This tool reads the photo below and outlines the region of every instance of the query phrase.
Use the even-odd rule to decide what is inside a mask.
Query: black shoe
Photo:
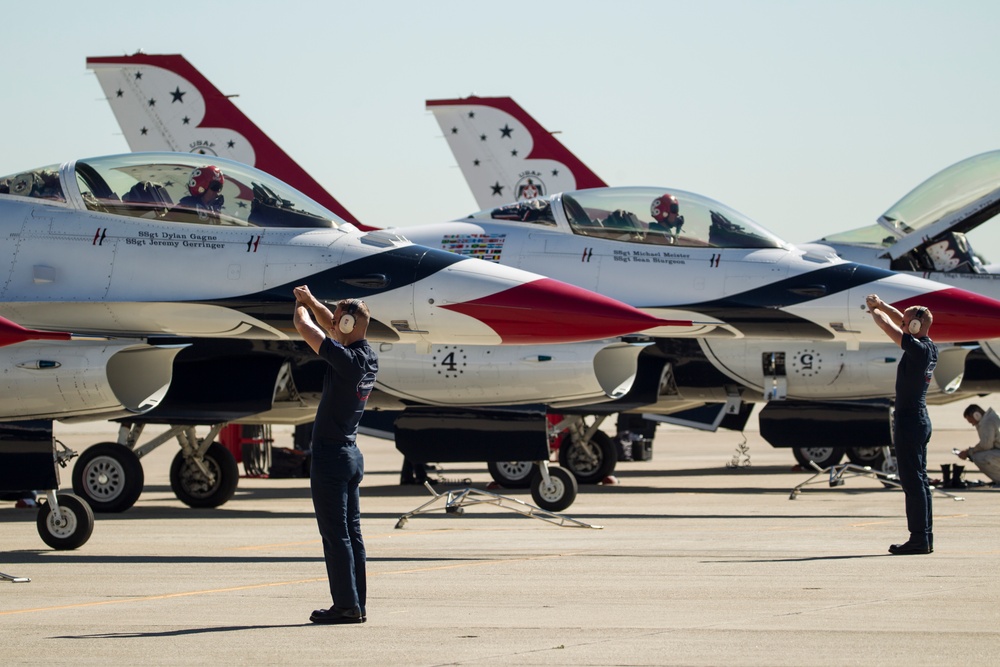
[[[310,621],[317,624],[339,624],[362,623],[366,621],[366,617],[361,612],[359,608],[349,609],[343,609],[332,607],[328,609],[321,609],[313,611],[310,617]]]
[[[894,544],[889,546],[889,553],[897,555],[929,554],[933,552],[933,548],[929,544],[910,541],[900,544]]]

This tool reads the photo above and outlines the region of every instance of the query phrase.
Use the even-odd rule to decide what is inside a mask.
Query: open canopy
[[[875,224],[853,230],[824,237],[821,241],[833,244],[850,244],[881,248],[894,260],[916,249],[931,244],[949,234],[964,234],[994,217],[1000,210],[1000,151],[991,151],[961,161],[928,178],[888,209]]]

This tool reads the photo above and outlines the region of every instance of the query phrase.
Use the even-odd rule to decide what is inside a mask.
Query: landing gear
[[[94,515],[88,504],[76,495],[51,491],[46,493],[48,501],[42,504],[36,522],[40,537],[50,547],[57,550],[73,550],[83,545],[89,540],[94,528]]]
[[[821,468],[829,468],[838,464],[842,459],[846,449],[841,447],[816,446],[812,447],[792,447],[793,454],[798,463],[804,468],[811,471],[813,468],[810,461],[814,462]]]
[[[183,449],[175,456],[170,469],[170,481],[172,490],[180,501],[191,507],[200,508],[212,508],[220,506],[232,498],[237,487],[239,476],[238,466],[232,453],[217,442],[211,442],[202,453],[204,446],[200,441],[198,450],[190,454]]]
[[[488,470],[494,481],[501,486],[511,489],[529,488],[531,484],[531,479],[535,464],[529,461],[499,461],[499,462],[487,462]]]
[[[192,507],[216,507],[225,503],[234,495],[239,479],[239,470],[233,454],[215,440],[224,424],[212,425],[205,438],[197,438],[194,426],[174,426],[142,445],[136,446],[146,424],[121,424],[117,443],[107,442],[95,444],[83,452],[73,471],[73,490],[99,512],[122,512],[133,506],[141,494],[144,483],[144,473],[139,459],[175,437],[182,448],[173,461],[170,472],[171,487],[178,499]]]
[[[595,430],[587,439],[585,434],[580,434],[571,429],[570,434],[562,440],[559,450],[559,464],[572,473],[579,484],[598,484],[614,471],[617,461],[617,450],[611,438],[604,431]]]
[[[553,512],[559,512],[569,507],[574,501],[578,492],[577,480],[570,472],[562,468],[548,466],[548,462],[541,462],[534,471],[531,482],[531,495],[536,505],[545,510]]]
[[[855,465],[863,467],[867,466],[877,471],[891,472],[883,469],[887,460],[885,452],[886,448],[881,446],[873,446],[871,447],[851,447],[846,450],[846,454],[849,461]]]
[[[118,443],[104,442],[91,446],[82,453],[74,468],[72,478],[74,492],[86,500],[95,512],[122,512],[133,506],[141,494],[144,483],[144,472],[138,457],[134,451]]]

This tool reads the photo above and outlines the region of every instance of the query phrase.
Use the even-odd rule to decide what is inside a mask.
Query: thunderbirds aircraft
[[[192,506],[217,506],[232,496],[238,476],[232,455],[210,436],[198,440],[189,424],[209,411],[245,411],[249,385],[262,385],[271,399],[278,389],[295,394],[284,349],[292,343],[292,288],[305,282],[322,301],[362,297],[375,313],[368,335],[374,341],[420,345],[525,345],[606,339],[670,323],[604,296],[535,274],[416,245],[391,232],[362,232],[279,180],[240,163],[214,157],[209,170],[202,155],[183,153],[135,153],[79,160],[20,172],[0,179],[0,255],[8,267],[0,284],[0,418],[9,421],[120,417],[145,413],[160,405],[174,376],[174,359],[188,347],[198,354],[176,374],[189,386],[189,409],[166,414],[182,447],[171,469],[171,484],[180,499]],[[142,490],[142,477],[135,453],[117,445],[87,449],[82,474],[93,476],[97,502],[131,504]],[[58,509],[48,525],[53,544],[75,546],[82,533],[52,537],[66,531]],[[215,198],[211,208],[199,208],[187,194],[203,188]],[[199,381],[214,388],[226,385],[220,396],[197,390]],[[197,355],[224,360],[214,365],[202,364]],[[222,366],[232,373],[221,378],[209,377]]]
[[[682,315],[699,323],[686,330],[648,330],[657,339],[642,357],[647,358],[631,396],[599,407],[608,412],[630,409],[671,412],[713,400],[738,406],[742,397],[782,398],[788,391],[790,373],[810,390],[834,397],[891,394],[893,368],[883,352],[870,359],[865,343],[884,340],[862,307],[864,293],[900,290],[890,297],[900,306],[918,302],[935,310],[935,339],[964,340],[995,329],[993,302],[912,278],[903,279],[881,270],[836,260],[831,252],[807,253],[794,249],[728,207],[698,195],[667,189],[619,188],[573,192],[549,197],[548,175],[572,172],[570,160],[552,165],[552,156],[520,143],[510,151],[550,161],[517,172],[525,181],[511,185],[521,196],[536,195],[533,200],[484,211],[457,222],[425,227],[405,227],[405,233],[437,246],[503,263],[534,267],[618,297],[661,316]],[[205,83],[180,56],[137,56],[89,59],[133,148],[149,147],[149,141],[224,151],[235,126],[241,128],[239,138],[253,144],[266,139],[227,99]],[[747,387],[711,363],[706,342],[730,342],[742,359],[756,360],[762,382]],[[496,156],[518,130],[503,122],[488,133],[453,124],[444,131],[450,139],[461,133],[493,146]],[[196,115],[146,104],[166,89],[195,100]],[[961,361],[941,364],[937,382],[941,388],[954,384]],[[774,339],[793,339],[794,352],[783,346],[776,352]],[[578,178],[572,185],[600,185],[595,179]],[[659,219],[650,207],[656,200],[664,204]],[[413,395],[409,397],[432,405],[446,402]],[[954,296],[966,304],[956,308],[946,305]],[[979,302],[986,308],[972,316]],[[228,122],[236,113],[240,123]],[[441,371],[432,363],[428,372]]]
[[[1000,275],[980,262],[972,250],[965,234],[1000,212],[1000,150],[965,159],[930,178],[891,207],[875,224],[798,246],[806,251],[915,275],[1000,299]],[[514,197],[520,200],[545,194],[567,182],[585,188],[604,187],[600,179],[510,98],[473,98],[427,101],[428,108],[433,112],[479,205],[487,208]],[[845,428],[850,431],[850,441],[879,442],[888,439],[887,405],[828,403],[824,399],[839,398],[828,390],[834,381],[844,387],[840,399],[864,399],[880,395],[891,375],[871,371],[894,371],[895,349],[881,345],[863,347],[858,363],[852,363],[834,348],[821,344],[803,348],[778,350],[772,342],[766,348],[788,361],[784,375],[771,380],[786,385],[766,398],[788,398],[793,400],[769,402],[761,414],[761,430],[775,446],[799,447],[794,429],[786,428],[791,421],[811,420],[815,424],[827,419],[839,423],[838,428],[817,429],[817,445],[795,450],[802,463],[811,458],[830,465],[841,457]],[[745,387],[757,389],[768,385],[766,356],[763,375],[758,355],[736,343],[706,340],[701,347],[717,368]],[[982,393],[1000,389],[1000,358],[996,342],[980,338],[977,348],[969,351],[962,373],[955,375],[965,393]],[[969,346],[945,351],[951,356],[950,369],[960,362]],[[485,134],[497,127],[504,127],[513,141],[504,142]],[[958,400],[954,383],[939,383],[947,392],[937,400]],[[865,454],[881,457],[868,447],[856,457],[866,463]],[[845,425],[846,414],[851,414],[851,425]]]

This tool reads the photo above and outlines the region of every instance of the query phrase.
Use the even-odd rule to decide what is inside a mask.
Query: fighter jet
[[[296,337],[291,323],[292,287],[307,283],[317,297],[331,303],[343,298],[364,298],[375,315],[368,336],[375,341],[418,345],[524,345],[608,339],[667,322],[612,299],[535,274],[416,245],[391,232],[362,232],[276,178],[230,160],[187,153],[133,153],[84,159],[19,172],[0,179],[0,257],[7,267],[0,291],[1,419],[8,420],[107,418],[148,412],[159,405],[173,376],[174,358],[184,349],[215,345],[221,356],[239,357],[249,383],[258,372],[275,392],[274,361],[242,350],[245,343],[283,345]],[[175,433],[183,446],[170,473],[177,496],[194,506],[216,506],[232,495],[238,480],[231,454],[210,437],[198,439],[182,424]],[[100,466],[91,467],[109,504],[133,502],[142,488],[141,473],[124,482]],[[134,468],[134,454],[127,456],[116,471]],[[201,366],[202,377],[207,379],[213,368]],[[225,378],[241,385],[240,375]],[[104,450],[94,456],[113,458]]]
[[[826,466],[837,462],[844,452],[843,442],[890,443],[887,400],[875,404],[858,401],[885,397],[886,387],[891,387],[898,351],[890,345],[862,345],[857,351],[820,342],[804,345],[791,341],[782,344],[706,339],[700,343],[706,357],[727,377],[769,401],[760,415],[762,433],[775,445],[793,447],[801,464],[813,459]],[[1000,152],[994,151],[961,161],[926,180],[887,210],[874,224],[797,246],[811,254],[830,256],[932,280],[993,298],[1000,298],[1000,275],[976,256],[965,234],[994,217],[1000,208]],[[510,98],[471,98],[427,101],[427,106],[434,114],[477,201],[482,207],[497,206],[504,197],[522,199],[552,190],[551,178],[583,188],[605,187],[602,180]],[[930,400],[958,400],[963,394],[989,392],[1000,388],[1000,358],[996,342],[977,335],[977,346],[946,346],[942,349],[946,370],[940,367]],[[803,449],[788,424],[801,421],[838,423],[838,428],[817,428],[817,443]],[[861,447],[847,452],[855,462],[882,464],[882,447]],[[508,137],[496,134],[495,128],[504,128]],[[525,178],[532,180],[530,190],[523,187]],[[853,402],[832,404],[830,398]],[[935,340],[944,340],[935,330]]]
[[[808,378],[847,356],[862,360],[861,345],[883,339],[861,306],[865,292],[904,289],[897,304],[941,299],[941,318],[936,319],[935,339],[967,340],[980,325],[993,326],[989,306],[981,319],[967,316],[980,300],[921,281],[911,282],[885,272],[835,260],[832,253],[801,253],[729,207],[695,194],[671,189],[616,188],[552,194],[554,187],[599,187],[604,183],[591,173],[555,184],[549,178],[571,176],[581,163],[566,152],[558,156],[548,134],[530,133],[528,124],[495,120],[481,108],[455,110],[463,122],[441,122],[453,147],[468,137],[489,154],[461,162],[463,168],[495,167],[506,154],[534,162],[516,167],[517,180],[506,185],[490,178],[489,208],[464,219],[435,226],[407,227],[400,232],[436,246],[506,264],[533,266],[620,298],[663,316],[682,314],[699,323],[688,330],[646,331],[657,340],[647,351],[651,362],[633,392],[644,398],[626,397],[606,408],[672,412],[711,400],[740,404],[742,398],[782,398],[787,392],[787,366]],[[123,128],[147,128],[147,133],[125,132],[134,149],[153,141],[181,141],[192,147],[229,145],[224,139],[235,128],[252,143],[263,135],[214,87],[203,89],[179,56],[140,56],[89,59]],[[200,125],[174,121],[148,105],[136,104],[165,86],[200,100],[207,120]],[[712,364],[704,348],[711,343],[759,361],[761,382],[745,386]],[[837,395],[857,395],[856,375],[832,386],[827,376],[806,384]],[[892,387],[875,376],[863,389],[885,397]],[[954,377],[944,375],[956,365],[942,364],[940,387],[954,386]],[[495,206],[504,194],[515,192],[523,201],[507,206]],[[967,302],[952,313],[944,303],[954,296]],[[791,338],[794,350],[764,342]],[[436,115],[452,105],[428,103]]]

